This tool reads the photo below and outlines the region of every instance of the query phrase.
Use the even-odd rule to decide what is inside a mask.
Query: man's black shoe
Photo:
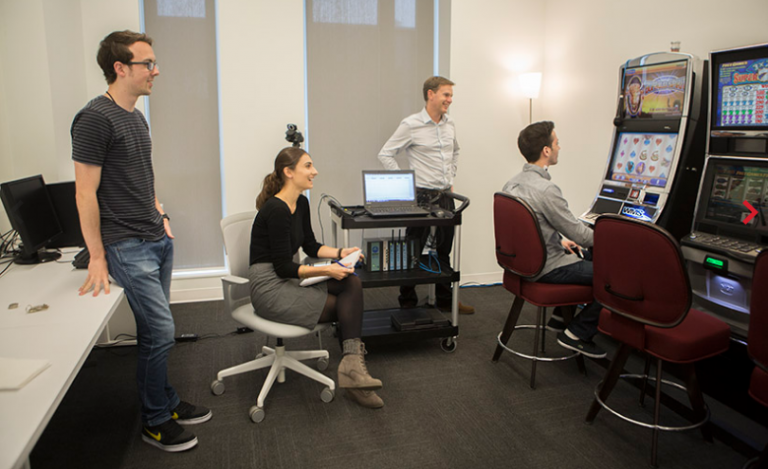
[[[546,326],[548,330],[556,332],[565,332],[565,324],[563,318],[554,314],[553,314],[550,319],[547,323]]]
[[[180,424],[189,425],[197,424],[205,422],[211,419],[212,413],[210,409],[202,406],[195,406],[182,400],[179,405],[171,412],[172,419]]]
[[[598,359],[606,357],[606,352],[599,347],[594,342],[577,339],[572,339],[564,332],[557,333],[557,341],[559,345],[567,349],[578,352],[588,357]]]
[[[159,425],[151,427],[147,426],[143,426],[142,431],[142,440],[164,451],[171,452],[178,452],[185,451],[194,447],[198,444],[198,439],[194,434],[182,428],[175,420],[171,419]]]

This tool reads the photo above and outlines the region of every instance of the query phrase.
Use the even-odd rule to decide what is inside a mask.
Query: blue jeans
[[[140,398],[142,406],[142,420],[145,425],[156,426],[170,419],[172,410],[181,402],[173,387],[168,384],[167,371],[167,362],[170,351],[175,342],[175,327],[169,304],[173,256],[173,241],[165,236],[160,241],[148,241],[138,238],[127,239],[105,246],[109,272],[117,284],[123,288],[135,317],[137,328],[138,356],[137,379]]]
[[[591,260],[582,260],[578,262],[558,268],[548,273],[539,279],[537,282],[555,284],[565,284],[592,285],[593,273],[593,264]],[[582,340],[589,341],[597,332],[597,327],[602,306],[596,301],[589,304],[578,314],[574,318],[568,326],[568,330]],[[590,259],[591,256],[584,256]]]

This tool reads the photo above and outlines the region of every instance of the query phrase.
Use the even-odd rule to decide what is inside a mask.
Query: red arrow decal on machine
[[[751,212],[743,221],[744,224],[748,224],[758,213],[758,212],[749,202],[745,200],[743,203],[750,211]]]

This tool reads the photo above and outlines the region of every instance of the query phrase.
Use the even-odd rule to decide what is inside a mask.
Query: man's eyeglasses
[[[130,65],[145,65],[149,71],[153,71],[158,65],[159,64],[157,62],[147,61],[144,62],[128,62],[125,64]]]

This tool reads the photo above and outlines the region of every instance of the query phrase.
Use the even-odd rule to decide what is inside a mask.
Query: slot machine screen
[[[678,135],[677,133],[649,133],[619,132],[606,179],[623,182],[648,185],[662,188],[666,186],[669,173],[672,167]]]
[[[702,188],[703,218],[708,222],[714,222],[719,225],[751,231],[756,229],[764,234],[768,234],[768,225],[765,220],[768,215],[768,161],[739,160],[720,160],[710,159],[706,173],[707,177]],[[748,201],[759,213],[747,224],[743,222],[751,212],[743,202]]]
[[[768,129],[768,114],[765,109],[768,104],[768,45],[758,47],[735,50],[712,54],[713,68],[712,66],[713,80],[717,85],[712,87],[713,112],[713,127],[719,129],[729,128],[742,129]]]
[[[684,103],[686,85],[687,61],[680,61],[660,64],[625,68],[624,74],[623,90],[624,98],[624,107],[622,114],[624,119],[678,118],[682,116]]]

